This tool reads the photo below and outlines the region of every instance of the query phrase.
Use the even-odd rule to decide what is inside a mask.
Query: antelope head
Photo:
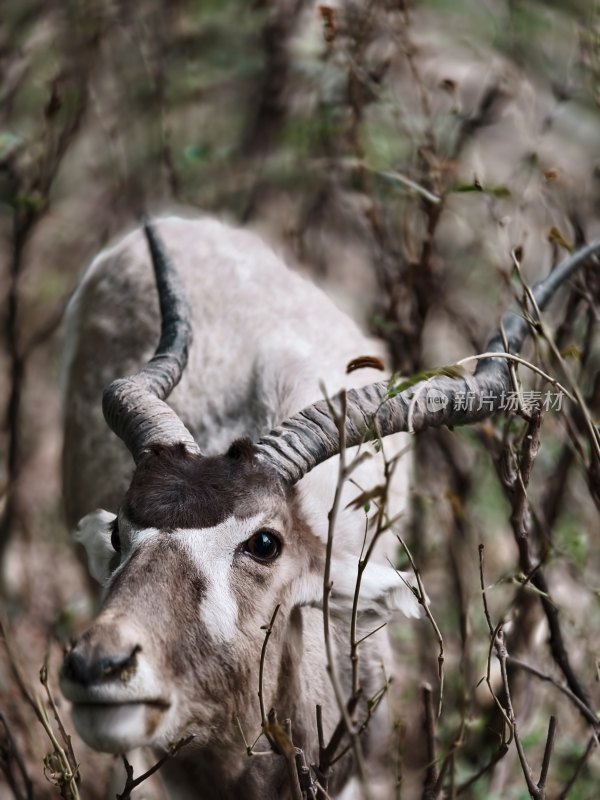
[[[125,442],[137,465],[117,515],[97,510],[81,520],[75,537],[86,547],[91,574],[105,587],[99,616],[68,650],[61,669],[61,690],[72,703],[74,724],[84,740],[96,749],[119,753],[144,744],[166,746],[184,732],[194,732],[198,745],[210,741],[219,729],[222,742],[236,715],[246,714],[257,725],[256,679],[265,625],[278,605],[283,628],[273,636],[283,650],[298,646],[302,621],[293,609],[322,604],[325,547],[302,515],[297,483],[308,470],[337,451],[331,442],[336,426],[315,408],[255,443],[245,439],[234,442],[224,455],[204,456],[183,422],[165,402],[185,368],[192,328],[180,281],[150,224],[145,228],[156,276],[162,319],[161,339],[153,359],[136,375],[114,381],[104,392],[103,407],[108,426]],[[371,564],[363,576],[360,610],[375,611],[399,607],[415,615],[416,599],[391,567]],[[351,612],[357,563],[337,561],[332,598],[333,610]],[[309,631],[304,631],[304,645],[316,652],[323,647]],[[290,702],[298,702],[299,688],[293,686],[293,670],[288,670]],[[265,683],[266,691],[276,691],[279,676],[275,671]],[[315,676],[315,684],[327,681],[324,664],[321,677]],[[283,652],[288,661],[301,656]]]
[[[278,605],[286,627],[278,636],[281,655],[291,663],[299,655],[291,652],[301,638],[318,665],[321,641],[304,629],[297,607],[320,605],[323,591],[324,542],[312,532],[299,507],[298,482],[314,467],[348,448],[407,429],[410,411],[411,429],[470,423],[495,411],[509,382],[509,372],[500,352],[519,349],[527,332],[527,322],[513,314],[503,320],[504,338],[493,336],[486,351],[499,354],[480,361],[473,376],[444,375],[394,394],[386,381],[348,392],[342,424],[324,400],[291,417],[257,442],[241,439],[220,456],[204,456],[182,421],[165,401],[185,368],[192,329],[180,281],[150,224],[145,228],[156,276],[162,319],[161,338],[155,355],[138,374],[113,382],[104,392],[103,405],[107,425],[125,442],[137,466],[117,515],[96,511],[82,520],[76,535],[87,549],[91,572],[104,586],[104,600],[98,616],[67,652],[61,671],[61,687],[73,706],[74,723],[82,737],[94,748],[119,753],[143,744],[165,746],[184,733],[194,732],[200,744],[225,736],[237,714],[255,704],[257,664],[265,634],[262,628]],[[398,605],[413,613],[415,600],[392,569],[375,566],[364,575],[361,596],[367,607],[376,610]],[[356,571],[342,565],[334,577],[332,602],[342,609],[351,607]],[[543,308],[561,282],[582,262],[582,257],[556,269],[534,292],[538,307]],[[466,391],[486,395],[487,403],[467,410],[455,398]],[[290,676],[290,685],[276,687],[295,703],[303,692]],[[445,403],[427,404],[429,390],[447,399]],[[313,675],[314,685],[327,682],[324,668]],[[277,672],[264,682],[275,691]]]

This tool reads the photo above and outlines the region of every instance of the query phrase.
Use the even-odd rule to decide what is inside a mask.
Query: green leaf
[[[212,155],[212,148],[210,144],[205,144],[203,145],[190,145],[186,147],[183,152],[184,158],[188,163],[197,163],[207,161]]]
[[[485,187],[477,181],[471,184],[459,184],[453,188],[453,191],[457,193],[468,193],[477,192],[493,196],[497,198],[507,198],[511,196],[511,193],[508,187],[502,185]]]
[[[454,187],[453,191],[459,193],[482,192],[483,190],[481,184],[459,184]]]
[[[0,162],[7,160],[23,143],[23,139],[20,137],[7,131],[0,132]]]
[[[389,382],[386,394],[386,400],[394,397],[411,387],[423,381],[438,377],[445,377],[453,379],[457,379],[463,377],[464,373],[463,368],[458,365],[447,365],[431,370],[424,371],[417,374],[394,385],[394,378],[392,377]]]

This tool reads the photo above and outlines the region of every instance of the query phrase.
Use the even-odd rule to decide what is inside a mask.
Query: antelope
[[[357,566],[373,536],[376,511],[359,501],[382,482],[386,464],[396,463],[387,480],[387,518],[401,521],[409,493],[410,459],[407,421],[414,432],[429,426],[473,422],[496,409],[510,376],[503,357],[482,359],[473,376],[439,377],[396,394],[375,366],[384,356],[381,345],[367,338],[318,288],[288,269],[258,237],[213,220],[169,217],[146,224],[100,254],[86,270],[68,309],[65,384],[64,496],[67,521],[87,555],[90,573],[103,586],[100,612],[65,655],[59,679],[78,733],[94,749],[120,754],[144,745],[163,750],[188,734],[194,740],[163,768],[168,789],[177,797],[242,800],[296,797],[286,760],[275,746],[269,757],[249,757],[241,733],[252,739],[264,728],[264,708],[273,709],[279,720],[289,719],[290,741],[304,752],[308,765],[319,761],[315,708],[319,706],[326,741],[340,720],[340,705],[330,678],[333,671],[346,698],[352,693],[347,621],[355,614],[362,631],[376,631],[359,649],[355,719],[365,718],[367,702],[393,670],[387,632],[376,628],[395,610],[418,617],[418,602],[407,578],[390,566],[395,557],[394,525],[376,539],[357,590]],[[329,797],[362,797],[355,758],[351,749],[332,771],[327,790]],[[374,774],[389,757],[385,719],[377,711],[360,741]],[[511,352],[518,350],[528,330],[523,319],[512,314],[503,325]],[[568,264],[535,289],[541,308],[574,267]],[[456,400],[465,387],[495,399],[467,413]],[[340,483],[340,455],[353,464],[352,479]],[[348,362],[366,354],[368,367],[347,373]],[[486,350],[501,353],[505,345],[497,334]],[[336,493],[339,501],[333,526],[329,514]],[[428,392],[444,399],[442,403],[427,403]],[[331,641],[326,647],[323,602]]]

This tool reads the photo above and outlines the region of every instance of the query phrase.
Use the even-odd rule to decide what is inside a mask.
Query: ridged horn
[[[151,221],[144,219],[144,229],[154,270],[159,299],[161,318],[161,332],[159,344],[152,359],[136,374],[115,380],[103,392],[103,412],[107,424],[129,449],[136,463],[152,445],[183,443],[189,451],[199,453],[200,449],[192,436],[176,413],[164,401],[179,382],[187,362],[188,352],[192,339],[190,312],[181,281]]]
[[[510,374],[506,359],[490,357],[480,360],[472,377],[449,377],[442,375],[413,385],[393,397],[389,396],[389,383],[384,381],[347,391],[345,427],[346,447],[356,446],[367,440],[408,430],[409,408],[411,417],[411,430],[416,432],[430,427],[455,426],[474,423],[490,416],[500,408],[510,387]],[[294,415],[259,440],[256,445],[257,456],[269,463],[287,484],[294,484],[317,465],[339,453],[340,443],[339,432],[327,402],[324,398]],[[600,252],[600,242],[595,242],[581,249],[561,263],[552,273],[534,287],[533,293],[538,309],[543,310],[563,283],[592,256]],[[522,317],[510,311],[501,322],[510,353],[518,353],[529,331],[529,323]],[[496,331],[489,340],[484,352],[506,352],[501,333]],[[466,396],[480,398],[480,407],[465,407],[464,400]],[[443,399],[435,408],[428,407],[427,398]]]

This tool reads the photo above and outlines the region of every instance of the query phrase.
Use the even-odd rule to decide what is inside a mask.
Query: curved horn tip
[[[158,233],[156,227],[156,219],[150,216],[151,215],[144,214],[141,219],[141,224],[149,247],[151,251],[159,244],[158,239]]]

